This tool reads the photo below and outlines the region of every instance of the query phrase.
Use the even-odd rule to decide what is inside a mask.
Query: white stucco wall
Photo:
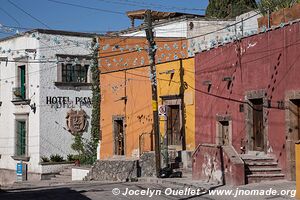
[[[181,37],[186,38],[187,36],[187,24],[185,20],[181,20],[179,21],[175,21],[164,23],[163,24],[154,26],[154,33],[155,37]],[[144,30],[140,31],[138,31],[120,35],[123,36],[130,36],[141,37],[145,37],[146,35]]]
[[[28,105],[15,105],[11,102],[13,97],[12,92],[13,88],[17,87],[17,64],[14,62],[9,62],[1,61],[0,68],[0,92],[1,90],[0,99],[2,105],[0,108],[0,154],[2,155],[0,161],[0,168],[15,170],[17,161],[13,160],[11,156],[15,155],[15,146],[16,142],[15,125],[16,114],[28,114],[28,121],[33,123],[28,123],[28,129],[37,131],[30,131],[28,137],[28,155],[31,159],[28,165],[28,170],[33,171],[39,171],[40,167],[36,164],[39,159],[39,124],[38,109],[35,115]],[[11,39],[6,41],[0,42],[1,52],[0,57],[6,57],[11,61],[26,55],[24,49],[31,49],[38,48],[38,41],[28,36],[24,36]],[[38,90],[39,79],[38,74],[34,72],[39,69],[39,64],[35,63],[31,63],[27,65],[28,73],[27,89],[29,97],[33,97],[34,101],[39,101],[39,88]],[[14,50],[19,49],[19,52]],[[12,51],[9,54],[8,51]],[[30,53],[28,56],[32,56]]]
[[[1,61],[0,68],[0,100],[3,104],[0,108],[0,168],[15,170],[17,161],[13,160],[11,156],[15,155],[15,146],[16,142],[15,129],[15,121],[17,113],[21,114],[28,113],[28,155],[30,159],[28,163],[28,172],[42,173],[42,167],[40,164],[40,156],[49,156],[53,154],[58,154],[66,158],[68,154],[74,154],[71,148],[74,138],[66,129],[66,115],[70,108],[56,108],[51,105],[46,105],[46,96],[56,97],[59,96],[69,97],[70,100],[75,100],[75,97],[91,97],[91,91],[89,86],[77,87],[69,86],[67,87],[57,86],[53,83],[57,81],[57,71],[56,54],[81,55],[89,55],[90,51],[88,46],[91,42],[93,38],[68,36],[35,33],[33,34],[28,34],[0,42],[0,57],[8,56],[8,60],[12,60],[25,54],[25,49],[38,49],[34,59],[34,53],[28,53],[29,61],[27,65],[27,86],[28,96],[31,100],[30,104],[36,104],[36,111],[34,114],[28,105],[14,105],[12,102],[12,89],[17,86],[17,66],[16,62],[9,62]],[[88,125],[83,135],[85,138],[89,138],[90,126],[91,107],[82,106],[82,109],[86,110]],[[45,63],[31,63],[38,60],[50,61]],[[80,110],[80,105],[74,105],[74,110]],[[11,51],[17,49],[20,51]]]
[[[247,36],[251,34],[254,34],[258,32],[258,24],[257,19],[261,17],[262,17],[262,15],[257,13],[260,11],[250,11],[250,12],[242,14],[242,15],[236,17],[237,27],[238,27],[237,30],[238,34],[240,34],[242,35],[241,27],[243,24],[243,36]]]
[[[201,51],[208,49],[211,47],[211,41],[215,40],[216,41],[220,41],[224,40],[224,38],[234,34],[234,27],[230,27],[229,29],[223,29],[225,27],[231,24],[235,23],[235,21],[223,21],[217,20],[219,21],[206,20],[205,18],[203,19],[199,19],[197,20],[191,19],[187,22],[189,25],[193,24],[193,28],[192,29],[190,28],[188,32],[188,53],[189,57],[193,57],[195,53]]]
[[[41,156],[49,156],[52,154],[58,154],[65,157],[69,154],[74,154],[75,152],[70,148],[73,141],[74,136],[64,128],[67,128],[66,123],[66,114],[71,109],[67,107],[57,108],[46,104],[46,100],[47,96],[56,97],[60,96],[63,97],[69,97],[71,101],[75,101],[76,97],[91,97],[91,88],[86,86],[82,87],[64,86],[55,86],[53,82],[57,82],[57,63],[49,63],[45,64],[41,64],[40,69],[47,73],[40,73],[40,102],[39,106],[40,114],[40,142],[41,140],[40,150]],[[48,58],[57,54],[80,55],[88,55],[91,53],[88,46],[83,45],[91,42],[91,38],[83,38],[66,36],[60,37],[53,35],[43,34],[39,34],[41,39],[40,44],[41,47],[40,56]],[[84,138],[89,138],[90,119],[91,113],[91,108],[84,106],[82,108],[88,116],[88,128],[83,134]],[[56,40],[63,40],[78,41],[80,45],[76,46],[71,42],[68,44],[61,42],[60,46],[55,45],[55,38],[59,38]],[[74,105],[74,110],[80,110],[80,105]],[[56,46],[50,50],[46,48],[48,46]]]
[[[156,37],[182,37],[188,39],[188,54],[190,58],[196,53],[200,51],[207,50],[213,47],[218,43],[220,44],[232,41],[235,37],[235,36],[239,37],[251,35],[257,33],[258,27],[257,19],[262,15],[257,15],[257,11],[251,11],[236,17],[236,19],[226,21],[222,20],[203,18],[186,18],[175,20],[163,22],[158,22],[154,27],[154,32]],[[130,33],[122,34],[120,35],[124,36],[141,36],[145,37],[145,30],[139,31],[131,31]]]

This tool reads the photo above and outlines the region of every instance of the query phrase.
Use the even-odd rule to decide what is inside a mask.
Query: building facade
[[[277,27],[269,31],[245,38],[217,48],[197,54],[195,58],[196,96],[196,150],[193,156],[193,173],[195,178],[235,184],[240,184],[285,178],[289,180],[295,180],[295,142],[299,140],[299,93],[300,85],[297,77],[299,73],[299,35],[300,27],[298,21],[281,27]]]
[[[121,37],[111,38],[99,37],[100,48],[99,52],[101,73],[101,91],[102,95],[101,108],[101,131],[102,137],[101,142],[100,159],[106,159],[119,157],[128,158],[138,158],[143,152],[154,151],[154,143],[152,128],[153,128],[152,113],[151,86],[149,70],[148,45],[146,38],[140,37]],[[180,96],[180,79],[179,61],[174,62],[167,63],[172,60],[178,60],[187,56],[186,41],[184,40],[174,42],[172,38],[156,38],[157,51],[156,56],[157,68],[157,86],[163,90],[158,89],[158,95],[163,96]],[[194,144],[191,140],[191,136],[188,136],[188,145],[186,146],[186,142],[184,137],[178,137],[180,145],[180,150],[193,149]],[[172,74],[164,75],[167,70],[175,73],[174,79],[169,79]],[[167,82],[163,82],[160,77],[165,78],[167,75],[170,86]],[[189,61],[183,61],[189,65],[189,70],[193,65]],[[167,86],[171,90],[164,90]],[[170,82],[175,81],[175,84]]]
[[[151,11],[153,22],[153,29],[155,37],[179,37],[186,38],[188,42],[187,48],[189,57],[193,57],[197,53],[232,41],[241,37],[256,34],[258,30],[258,26],[257,19],[263,15],[256,11],[251,11],[238,16],[234,19],[227,20],[223,20],[205,17],[204,15],[200,15],[184,13],[174,13]],[[135,27],[116,33],[120,36],[126,36],[145,37],[146,35],[144,30],[145,26],[143,23],[139,26]],[[131,11],[127,13],[128,17],[132,20],[141,20],[146,11],[144,10],[140,10],[138,11]]]
[[[84,138],[89,138],[91,107],[91,81],[89,68],[90,62],[90,47],[93,36],[92,34],[50,30],[37,29],[0,40],[1,55],[0,76],[0,156],[0,170],[2,183],[14,182],[16,179],[16,164],[22,162],[27,164],[27,175],[29,180],[48,178],[47,175],[57,171],[60,167],[49,165],[44,165],[41,161],[41,157],[48,157],[57,154],[66,159],[68,154],[76,154],[71,146],[75,134],[82,134]]]
[[[192,166],[191,156],[195,146],[195,96],[194,58],[188,58],[168,62],[157,65],[158,95],[159,100],[158,101],[160,120],[160,130],[162,147],[162,151],[164,155],[163,158],[169,157],[165,162],[174,163],[174,159],[178,156],[180,157],[183,164],[183,168],[191,168]],[[166,154],[166,149],[168,149],[169,154]]]

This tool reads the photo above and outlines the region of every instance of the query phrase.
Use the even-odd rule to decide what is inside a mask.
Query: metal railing
[[[19,87],[15,87],[14,89],[13,87],[12,93],[13,101],[21,101],[26,99],[26,93],[24,88]]]

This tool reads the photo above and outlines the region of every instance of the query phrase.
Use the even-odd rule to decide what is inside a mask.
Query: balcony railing
[[[19,87],[15,87],[15,89],[14,87],[12,91],[13,95],[12,94],[13,98],[12,100],[15,101],[25,101],[26,99],[26,93],[25,88]]]

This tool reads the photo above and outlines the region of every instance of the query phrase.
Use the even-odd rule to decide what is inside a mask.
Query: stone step
[[[275,159],[271,157],[260,157],[256,156],[258,157],[254,157],[250,156],[252,157],[245,157],[241,159],[243,159],[245,163],[254,162],[275,162]]]
[[[281,172],[281,168],[275,167],[273,168],[260,168],[246,169],[246,173],[247,175],[256,174],[280,174]]]
[[[281,180],[285,178],[285,175],[283,174],[253,174],[249,175],[246,175],[246,182],[247,184],[254,183],[258,183],[264,181],[268,181]]]
[[[277,162],[248,162],[250,163],[246,163],[246,166],[251,170],[255,168],[275,168],[279,165],[278,164]]]

